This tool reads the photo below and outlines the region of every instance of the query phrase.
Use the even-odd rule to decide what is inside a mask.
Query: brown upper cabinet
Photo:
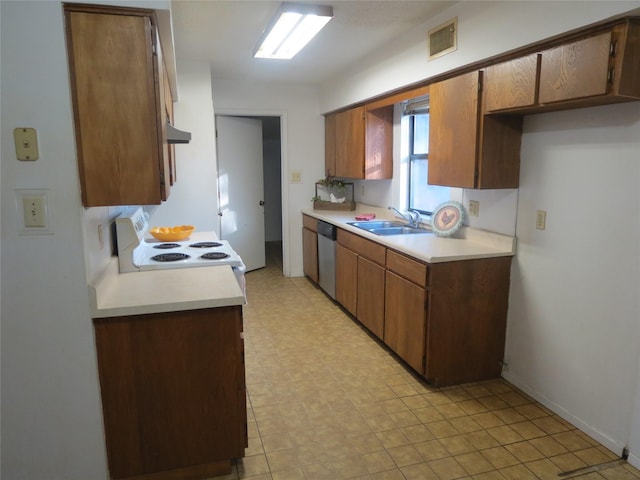
[[[537,103],[538,85],[538,75],[539,55],[533,54],[487,67],[484,71],[484,78],[483,99],[484,105],[483,110],[488,113],[503,110],[533,106]]]
[[[576,107],[631,100],[640,98],[640,28],[640,23],[629,20],[606,31],[580,40],[543,51],[541,57],[539,103],[550,104],[557,102],[575,102]]]
[[[355,107],[335,114],[328,114],[325,118],[325,169],[328,175],[347,178],[366,179],[391,179],[393,170],[392,153],[393,139],[392,135],[393,121],[393,104],[378,108],[370,109],[366,106]]]
[[[485,68],[484,101],[483,111],[487,113],[504,112],[523,114],[592,106],[640,99],[640,25],[637,19],[627,19],[622,23],[591,32],[580,38],[522,57]]]
[[[144,205],[159,204],[168,197],[170,185],[170,152],[166,139],[166,118],[171,114],[166,105],[163,63],[159,46],[156,17],[152,10],[71,4],[65,4],[64,8],[78,160],[83,206],[99,206],[140,204]]]
[[[519,180],[520,151],[522,126],[522,117],[515,115],[482,115],[480,92],[482,85],[483,71],[475,71],[430,85],[430,120],[428,178],[429,184],[478,189],[518,188]]]

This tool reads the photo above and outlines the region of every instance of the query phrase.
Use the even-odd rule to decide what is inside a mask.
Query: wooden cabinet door
[[[336,173],[336,114],[330,114],[325,116],[325,175],[332,177],[337,176]]]
[[[310,278],[313,282],[318,283],[319,279],[318,272],[318,254],[317,233],[307,228],[303,228],[303,270],[305,275]]]
[[[205,472],[208,464],[214,472],[215,466],[243,455],[246,439],[246,413],[242,338],[242,306],[101,319],[94,321],[110,478],[123,478],[196,467]]]
[[[593,96],[607,95],[608,89],[609,56],[611,41],[611,31],[602,34],[564,45],[542,52],[540,75],[540,87],[539,100],[541,104]]]
[[[385,271],[384,268],[362,257],[358,257],[357,276],[357,313],[356,317],[373,333],[379,338],[383,340],[384,332]]]
[[[527,56],[487,67],[484,74],[483,97],[483,111],[487,113],[536,105],[537,101],[538,83],[538,70],[539,54],[532,54]]]
[[[336,176],[348,178],[364,178],[365,138],[365,111],[364,107],[356,107],[336,114],[336,168]]]
[[[437,387],[500,377],[502,368],[508,303],[511,257],[492,258],[430,264],[429,272],[429,291],[426,342],[426,367],[425,378]]]
[[[479,112],[478,108],[478,91],[480,72],[472,72],[430,85],[430,122],[428,176],[429,184],[468,188],[475,188],[476,180]]]
[[[393,175],[393,105],[384,107],[375,109],[366,109],[365,128],[366,130],[365,139],[364,179],[391,179]]]
[[[426,290],[388,270],[386,274],[384,342],[414,369],[424,375],[425,340],[426,322]]]
[[[160,204],[163,198],[165,159],[162,128],[165,113],[158,109],[164,102],[159,93],[162,80],[154,51],[155,31],[151,11],[144,10],[65,4],[65,17],[78,161],[82,198],[84,207],[115,205]]]
[[[349,312],[355,317],[357,314],[357,293],[358,271],[358,256],[353,252],[338,243],[336,246],[336,300]]]

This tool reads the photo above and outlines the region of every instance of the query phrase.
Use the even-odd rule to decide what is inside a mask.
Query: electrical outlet
[[[546,211],[540,210],[538,210],[536,214],[536,228],[540,230],[545,230],[546,226]]]
[[[299,170],[292,170],[290,174],[290,183],[302,183],[302,172]]]
[[[16,203],[19,231],[19,235],[32,235],[53,234],[52,225],[52,213],[50,208],[49,195],[49,189],[16,189]]]
[[[478,217],[479,215],[479,201],[471,200],[469,202],[469,215],[474,217]]]
[[[43,196],[24,196],[22,199],[22,206],[24,218],[24,224],[25,228],[37,228],[46,227],[46,198]]]

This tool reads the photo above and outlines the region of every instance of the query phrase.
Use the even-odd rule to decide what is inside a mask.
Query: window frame
[[[415,141],[414,143],[415,135],[415,117],[418,115],[428,115],[428,111],[424,113],[415,113],[409,114],[409,148],[408,175],[407,180],[408,184],[407,191],[407,204],[409,209],[419,212],[422,215],[431,215],[432,211],[423,210],[412,206],[412,171],[414,164],[413,165],[414,160],[425,160],[428,162],[429,153],[414,153]]]

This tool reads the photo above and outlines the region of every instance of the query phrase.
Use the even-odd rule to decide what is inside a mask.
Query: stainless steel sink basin
[[[374,234],[383,236],[394,235],[419,234],[428,234],[433,233],[429,230],[410,226],[402,222],[394,221],[363,221],[361,222],[348,222],[348,224],[359,228]]]
[[[368,231],[377,235],[385,236],[390,235],[420,234],[428,234],[433,233],[429,230],[407,226],[403,226],[401,227],[390,227],[386,228],[372,229],[368,230]]]
[[[405,223],[398,221],[381,221],[376,220],[374,221],[362,221],[350,222],[347,224],[369,231],[373,229],[385,228],[394,227],[402,227],[406,225]]]

